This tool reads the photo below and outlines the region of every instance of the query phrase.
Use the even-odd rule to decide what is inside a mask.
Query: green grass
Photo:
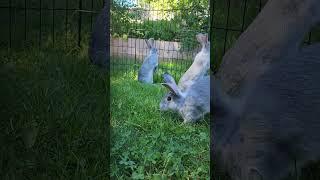
[[[86,56],[66,55],[66,52],[54,50],[43,51],[27,50],[25,52],[8,54],[3,51],[0,55],[0,100],[1,117],[0,126],[1,130],[0,137],[0,179],[107,179],[109,167],[109,130],[107,125],[108,101],[108,91],[105,86],[108,82],[107,73],[100,71],[90,64]]]
[[[160,101],[166,92],[166,89],[159,84],[148,85],[140,83],[133,78],[128,76],[135,74],[132,72],[121,73],[111,75],[111,178],[116,179],[209,179],[209,118],[207,117],[202,121],[193,125],[186,125],[182,123],[182,119],[175,113],[171,112],[164,113],[159,111],[159,105]]]
[[[162,81],[162,74],[166,72],[170,73],[176,80],[180,79],[180,78],[188,68],[189,68],[193,61],[190,59],[168,59],[166,60],[160,60],[159,63],[158,69],[154,75],[154,82],[157,83],[161,83]],[[111,57],[111,70],[112,74],[114,74],[121,75],[125,73],[129,79],[137,79],[137,75],[143,61],[143,59],[137,59],[126,57],[119,57],[113,56],[115,57]]]

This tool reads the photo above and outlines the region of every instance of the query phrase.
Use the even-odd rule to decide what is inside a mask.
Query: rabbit
[[[153,75],[157,69],[158,65],[158,51],[156,47],[155,48],[155,43],[153,38],[150,38],[146,43],[150,51],[149,50],[149,54],[145,59],[138,73],[138,81],[145,83],[152,84],[153,82]]]
[[[305,46],[297,53],[283,57],[280,61],[273,62],[268,68],[256,81],[248,82],[244,82],[238,96],[232,96],[222,90],[220,81],[216,77],[211,79],[214,87],[213,100],[214,121],[211,130],[211,136],[215,138],[211,144],[216,173],[227,172],[232,179],[242,179],[246,180],[257,176],[261,179],[270,180],[277,180],[282,179],[295,169],[298,175],[300,170],[311,161],[320,161],[320,135],[319,131],[320,127],[319,115],[320,99],[320,85],[318,81],[320,74],[320,44]]]
[[[197,40],[201,45],[202,46],[201,51],[197,53],[192,64],[189,68],[183,75],[180,79],[178,84],[182,91],[183,91],[189,88],[193,83],[197,81],[197,79],[203,76],[208,75],[207,73],[210,67],[210,43],[208,40],[208,34],[206,34],[198,33],[196,36]]]
[[[183,123],[193,123],[198,121],[202,117],[206,114],[210,112],[210,76],[204,76],[198,79],[187,91],[183,91],[179,88],[171,75],[166,72],[163,77],[165,83],[160,83],[164,86],[170,90],[163,98],[160,103],[160,111],[165,111],[172,110],[178,112],[184,120]]]
[[[174,82],[175,84],[175,81],[173,77],[167,72],[165,72],[162,77],[163,77],[164,82],[169,83],[170,83]]]

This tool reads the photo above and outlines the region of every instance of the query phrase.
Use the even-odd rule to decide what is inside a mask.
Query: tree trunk
[[[279,60],[283,57],[293,53],[297,52],[305,34],[320,20],[320,0],[269,0],[263,9],[253,22],[239,38],[234,45],[225,55],[219,70],[215,76],[222,81],[222,90],[230,94],[235,94],[239,92],[239,89],[244,82],[249,83],[253,81],[268,68],[269,64],[273,61]]]

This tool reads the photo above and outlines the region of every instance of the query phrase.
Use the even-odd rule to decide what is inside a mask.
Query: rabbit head
[[[157,54],[158,53],[158,49],[156,48],[154,39],[152,38],[148,39],[150,40],[145,40],[148,48],[150,52],[150,54]]]
[[[209,76],[205,76],[198,81],[186,91],[182,91],[176,84],[174,80],[170,75],[166,73],[162,76],[165,82],[161,84],[166,87],[169,91],[163,98],[160,104],[160,111],[166,111],[170,110],[178,112],[183,119],[185,123],[192,123],[197,121],[204,115],[210,111],[210,80]]]
[[[198,33],[196,36],[197,41],[201,44],[202,48],[202,51],[206,51],[209,52],[210,50],[210,42],[208,40],[208,35],[207,33],[203,34],[204,33]]]
[[[163,98],[160,103],[160,110],[163,111],[173,110],[174,111],[178,111],[179,109],[182,105],[184,100],[184,96],[176,84],[175,80],[173,78],[170,74],[166,73],[163,76],[165,83],[162,83],[162,85],[169,89],[169,91]]]

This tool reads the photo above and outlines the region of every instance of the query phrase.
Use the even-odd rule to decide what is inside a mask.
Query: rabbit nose
[[[160,107],[160,111],[163,111],[165,109],[164,105],[161,104]]]

